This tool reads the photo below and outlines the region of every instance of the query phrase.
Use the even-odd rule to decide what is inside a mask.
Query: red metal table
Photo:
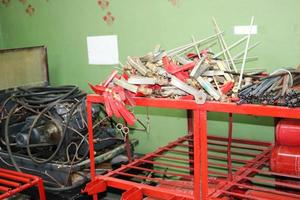
[[[43,184],[43,180],[39,177],[27,174],[20,172],[13,171],[1,168],[0,169],[0,199],[5,199],[25,190],[33,186],[37,186],[39,193],[40,200],[46,200],[45,193]]]
[[[242,105],[237,105],[233,103],[211,102],[207,102],[201,105],[197,104],[193,101],[189,100],[180,100],[156,98],[134,98],[137,106],[164,108],[182,109],[189,110],[188,127],[188,132],[193,138],[192,152],[193,156],[193,190],[193,199],[197,200],[202,199],[208,199],[209,195],[208,194],[209,183],[208,178],[208,164],[207,125],[207,112],[218,112],[236,114],[240,114],[271,117],[288,118],[300,118],[300,109],[295,109],[284,107],[246,104]],[[97,193],[105,190],[107,186],[118,187],[128,191],[125,195],[138,194],[135,188],[141,188],[141,184],[134,184],[128,185],[128,182],[119,180],[116,182],[114,177],[104,176],[96,176],[94,161],[94,152],[91,111],[93,103],[103,103],[104,101],[103,97],[98,95],[87,95],[87,105],[88,121],[89,135],[91,170],[91,183],[87,186],[89,194],[92,194],[94,199],[97,199]],[[163,199],[191,199],[189,196],[173,197],[169,195],[170,191],[161,188],[157,190],[150,186],[144,185],[142,187],[144,193],[161,197]],[[268,162],[265,158],[269,152],[269,149],[265,149],[261,155],[255,158],[255,168],[251,169],[259,172],[260,168],[261,164]],[[231,194],[226,189],[234,184],[240,186],[239,181],[233,181],[224,186],[218,191],[216,193],[226,193]],[[248,178],[249,173],[245,173],[245,167],[253,167],[253,163],[242,167],[243,171],[237,170],[239,172],[237,178]],[[249,196],[236,194],[238,196],[247,198]],[[260,165],[256,165],[258,162]],[[245,184],[243,187],[247,187]],[[294,195],[296,197],[300,196]]]

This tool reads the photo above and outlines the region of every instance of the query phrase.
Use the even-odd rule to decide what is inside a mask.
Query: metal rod
[[[245,51],[243,50],[244,51],[240,52],[233,57],[233,60],[235,60],[239,58],[244,55]],[[256,42],[256,43],[252,45],[248,48],[248,52],[260,44],[260,42]]]
[[[201,156],[200,151],[203,153],[200,148],[202,147],[202,141],[200,135],[201,132],[202,134],[207,131],[206,130],[205,128],[202,129],[202,125],[205,126],[203,125],[205,124],[201,124],[201,130],[200,129],[200,122],[201,122],[205,121],[204,120],[202,115],[200,119],[200,111],[195,109],[194,111],[193,109],[193,129],[194,149],[193,154],[194,152],[194,199],[197,200],[204,199],[199,195],[201,195],[200,188],[201,183],[203,180],[201,182],[201,170],[203,166],[203,164],[200,157]],[[201,189],[203,195],[204,190],[206,195],[207,191],[207,185],[202,185]],[[202,174],[202,178],[205,175],[207,176],[207,173],[205,174]],[[206,169],[207,170],[207,165],[206,167],[205,165]]]
[[[229,50],[243,42],[243,41],[247,39],[247,36],[246,36],[242,38],[231,45],[227,48],[220,52],[214,55],[213,58],[217,58],[223,54],[227,51],[229,51]]]
[[[194,46],[195,49],[197,53],[199,60],[201,58],[199,49],[196,43],[195,37],[192,35],[192,43],[193,41],[195,45]]]
[[[239,80],[237,88],[237,90],[238,92],[241,87],[242,80],[244,71],[244,69],[246,61],[248,50],[249,45],[250,41],[252,28],[254,21],[254,17],[251,18],[250,29],[246,43],[244,57],[243,55],[243,60],[242,64],[241,69]]]
[[[186,174],[182,174],[171,172],[164,171],[153,169],[155,170],[151,169],[142,167],[133,166],[131,166],[128,168],[137,169],[139,170],[151,172],[164,175],[168,175],[180,177],[187,179],[190,179],[191,181],[192,177],[193,176]]]
[[[87,110],[87,114],[88,132],[89,150],[90,162],[90,166],[91,180],[94,181],[95,181],[96,177],[95,164],[94,145],[93,138],[93,127],[92,110],[92,102],[88,101],[86,103]],[[93,200],[98,200],[98,195],[96,194],[93,195]]]
[[[226,43],[223,37],[223,35],[219,35],[220,42],[222,45],[221,44],[222,48],[222,49],[224,52],[225,59],[227,60],[226,56],[225,56],[227,52],[227,54],[231,63],[233,67],[233,70],[236,71],[237,71],[236,68],[235,64],[232,59],[232,57],[229,51]],[[216,18],[213,18],[213,22],[216,30],[218,31],[216,32],[220,32],[219,26],[218,25],[215,19]],[[230,68],[229,63],[227,63],[229,68]]]
[[[200,154],[200,162],[195,159],[195,165],[200,165],[197,163],[200,163],[201,169],[201,195],[203,200],[207,200],[208,198],[208,161],[207,150],[208,152],[207,145],[207,114],[206,110],[200,110],[199,115],[199,123],[194,127],[200,129],[199,133],[200,137],[201,146],[199,142],[200,148],[200,153],[197,146],[194,147],[194,150],[198,151]],[[197,157],[197,154],[195,154],[195,157]],[[202,125],[199,127],[200,123]],[[197,178],[199,177],[195,177],[195,179]],[[196,143],[198,142],[197,140]],[[196,186],[198,185],[193,185]]]
[[[249,61],[253,61],[258,59],[258,57],[248,57],[247,59],[246,57],[246,62]],[[235,59],[233,60],[236,64],[237,63],[243,62],[243,59],[241,58],[239,59]],[[239,71],[238,68],[237,71]],[[245,71],[245,70],[244,69],[244,71]]]
[[[228,161],[227,159],[228,171],[228,180],[231,181],[232,181],[233,177],[232,170],[232,163],[231,150],[232,140],[233,124],[233,117],[232,113],[229,113],[228,126],[228,140],[227,151],[227,155]]]
[[[172,56],[173,56],[192,47],[196,45],[199,45],[217,37],[218,35],[223,34],[223,32],[219,32],[219,33],[213,35],[198,41],[187,44],[170,50],[165,52],[167,53],[166,54],[171,57]]]

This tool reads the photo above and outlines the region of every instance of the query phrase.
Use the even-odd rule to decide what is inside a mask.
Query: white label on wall
[[[117,35],[107,35],[103,36],[88,36],[87,38],[87,42],[88,58],[89,64],[96,65],[108,65],[119,64],[119,60],[118,43]]]
[[[257,25],[253,25],[252,27],[250,26],[234,26],[234,34],[239,35],[248,35],[249,33],[252,34],[257,34]]]

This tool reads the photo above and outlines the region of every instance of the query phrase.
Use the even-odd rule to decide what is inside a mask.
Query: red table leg
[[[228,173],[228,180],[231,181],[232,181],[232,166],[231,149],[232,139],[233,123],[233,117],[232,113],[229,113],[229,117],[228,130],[228,138],[227,153],[227,157]]]
[[[38,185],[37,183],[38,189],[40,200],[46,200],[45,193],[44,185],[43,184],[43,180],[40,178],[38,181]]]
[[[200,200],[200,181],[201,177],[200,158],[200,127],[199,129],[200,121],[200,111],[198,110],[194,110],[193,113],[193,125],[194,131],[193,129],[194,135],[194,199],[196,200]]]
[[[200,125],[200,139],[201,143],[200,148],[201,154],[200,152],[201,164],[200,162],[201,168],[201,195],[203,200],[209,199],[208,198],[208,166],[207,147],[207,112],[204,110],[200,110],[200,119],[199,117]]]
[[[86,102],[87,106],[87,114],[88,132],[88,136],[90,160],[90,165],[91,181],[94,181],[96,177],[95,168],[94,150],[93,132],[92,112],[92,103],[88,101]],[[93,200],[98,200],[98,198],[97,194],[94,194],[93,196]]]
[[[188,135],[193,135],[193,114],[192,110],[187,110],[187,123],[188,131]],[[193,175],[194,174],[194,170],[193,169],[194,167],[194,163],[192,161],[194,160],[194,156],[193,154],[189,154],[189,158],[190,160],[189,164],[190,168],[190,175]],[[194,147],[193,149],[194,144],[193,140],[189,140],[189,142],[188,142],[190,147],[189,148],[189,152],[193,152]]]

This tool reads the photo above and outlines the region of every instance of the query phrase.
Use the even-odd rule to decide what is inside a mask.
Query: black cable
[[[85,101],[84,97],[86,94],[81,91],[78,87],[74,86],[67,86],[53,87],[48,86],[44,87],[20,88],[12,95],[11,101],[13,101],[17,104],[9,111],[5,124],[5,134],[4,132],[6,146],[9,157],[10,155],[11,162],[17,171],[21,171],[21,170],[16,161],[11,148],[9,136],[9,129],[13,119],[13,115],[18,111],[18,109],[26,110],[25,116],[28,116],[29,113],[33,113],[36,116],[30,127],[28,134],[28,138],[26,147],[28,155],[33,162],[40,164],[46,163],[52,161],[63,146],[64,141],[65,141],[69,125],[75,112],[77,109],[79,104]],[[31,152],[30,145],[30,139],[32,135],[33,129],[44,116],[53,122],[60,130],[60,140],[59,140],[55,150],[51,155],[51,156],[45,159],[34,157]],[[66,119],[62,120],[62,122],[56,120],[57,115],[52,116],[50,111],[57,105],[61,103],[68,103],[69,101],[72,106],[68,111]],[[88,156],[89,151],[87,150],[82,157],[71,164],[73,165],[80,162]],[[115,120],[109,118],[110,125],[112,126],[116,124]],[[100,112],[103,112],[106,116],[106,113],[103,107],[104,106],[100,106]],[[54,188],[47,188],[51,190],[57,190]],[[63,188],[61,188],[56,191],[58,191]]]
[[[75,86],[65,86],[55,87],[48,86],[44,87],[34,87],[27,89],[23,88],[19,88],[15,95],[14,94],[13,99],[25,108],[29,110],[35,110],[38,108],[44,108],[38,115],[33,122],[28,133],[28,139],[26,148],[29,156],[33,161],[40,164],[48,162],[52,160],[60,149],[63,143],[67,129],[69,123],[72,115],[81,101],[79,101],[73,105],[73,106],[66,121],[66,125],[63,130],[60,130],[61,134],[61,138],[58,145],[56,149],[51,156],[47,159],[43,160],[39,160],[35,159],[31,153],[30,146],[30,141],[32,130],[35,125],[43,114],[48,111],[52,108],[59,103],[63,102],[70,101],[74,102],[74,97],[78,97],[82,99],[86,95]],[[10,147],[9,134],[9,123],[12,116],[15,111],[18,107],[17,103],[10,111],[7,117],[5,125],[5,138],[7,151],[11,158],[12,163],[18,171],[21,171],[13,157],[13,155]],[[50,116],[48,116],[55,124],[59,129],[60,127],[59,123],[55,119]],[[58,96],[50,99],[49,95],[53,96],[53,93]],[[31,101],[33,96],[37,100]]]
[[[26,105],[26,106],[37,109],[41,109],[50,106],[57,103],[62,100],[67,99],[73,99],[75,98],[82,99],[86,94],[81,91],[78,87],[74,86],[65,86],[55,87],[47,86],[45,87],[36,87],[27,89],[23,88],[18,88],[19,92],[14,95],[14,98],[18,101],[20,101]]]
[[[13,154],[11,150],[9,138],[9,134],[8,136],[9,130],[8,132],[9,123],[10,119],[15,111],[18,107],[17,103],[10,111],[7,116],[7,118],[5,122],[5,133],[4,131],[5,136],[5,140],[7,151],[11,160],[11,161],[13,165],[17,171],[21,172],[21,171],[16,162],[14,158]]]
[[[59,132],[61,133],[61,137],[59,142],[58,145],[53,153],[46,159],[40,160],[36,160],[38,159],[34,158],[31,152],[30,145],[30,141],[32,133],[32,131],[35,125],[43,115],[46,112],[50,109],[52,108],[50,107],[46,107],[43,111],[42,110],[36,118],[35,118],[30,127],[28,134],[28,138],[26,146],[28,156],[30,157],[32,161],[39,164],[43,164],[49,162],[53,159],[60,149],[63,143],[64,137],[65,139],[65,130],[62,130],[60,125],[59,124],[55,119],[51,117],[51,120],[54,122],[56,127],[60,129]]]

